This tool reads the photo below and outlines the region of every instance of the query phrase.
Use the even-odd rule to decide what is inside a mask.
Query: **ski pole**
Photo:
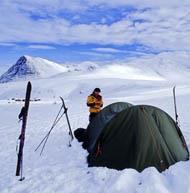
[[[47,141],[52,130],[53,130],[54,127],[55,127],[55,125],[59,122],[60,119],[62,118],[62,116],[64,115],[64,113],[62,113],[62,115],[57,119],[56,123],[53,128],[50,130],[46,136],[43,141],[44,141],[44,143],[40,153],[40,155],[42,155],[43,151],[47,142]],[[45,141],[44,141],[45,140]]]
[[[63,107],[63,104],[60,108],[60,109],[52,125],[50,129],[46,135],[42,140],[38,146],[37,146],[35,150],[36,152],[45,140],[45,145],[46,143],[48,138],[51,132],[56,125],[59,121],[63,115],[63,114],[59,117],[60,114]],[[40,156],[42,154],[43,150],[41,151]],[[43,146],[42,150],[43,149],[44,149],[44,144]]]

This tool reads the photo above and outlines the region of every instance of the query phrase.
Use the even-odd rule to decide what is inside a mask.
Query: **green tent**
[[[96,144],[96,142],[99,136],[106,125],[110,120],[120,112],[127,108],[132,106],[132,104],[124,102],[118,102],[107,106],[92,120],[88,126],[87,130],[88,140],[88,145],[87,149],[90,153],[91,152]]]
[[[171,165],[179,161],[184,161],[189,159],[189,154],[187,146],[183,136],[179,128],[171,117],[165,112],[153,106],[141,105],[133,106],[127,103],[115,103],[104,108],[88,127],[87,130],[89,140],[87,150],[89,151],[88,162],[89,166],[103,166],[120,170],[127,168],[133,168],[139,171],[141,171],[146,168],[152,166],[156,167],[159,171],[163,171]],[[107,109],[120,109],[111,111]]]

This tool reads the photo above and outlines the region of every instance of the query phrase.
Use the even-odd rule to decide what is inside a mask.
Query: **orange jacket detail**
[[[102,105],[103,107],[103,102],[102,97],[101,95],[95,96],[94,94],[90,94],[92,95],[88,96],[87,101],[87,106],[91,107],[89,109],[90,114],[91,113],[96,113],[100,112]]]

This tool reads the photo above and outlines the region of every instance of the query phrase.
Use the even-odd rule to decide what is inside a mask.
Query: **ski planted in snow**
[[[182,141],[183,146],[185,147],[188,153],[188,160],[189,158],[189,150],[184,137],[180,129],[178,129],[180,127],[179,122],[177,110],[176,94],[175,89],[176,88],[174,85],[173,90],[173,94],[174,102],[175,116],[176,121],[177,129],[179,135]]]
[[[173,90],[173,95],[174,103],[175,117],[176,123],[179,127],[178,115],[177,110],[176,97],[175,87],[176,88],[174,85]]]
[[[21,176],[20,181],[24,180],[23,173],[23,150],[25,138],[25,134],[27,119],[29,106],[31,93],[32,87],[31,83],[29,82],[28,81],[26,92],[25,101],[24,108],[23,106],[19,115],[19,120],[23,121],[22,122],[21,133],[18,139],[19,139],[20,142],[19,145],[18,157],[16,171],[16,176]]]
[[[69,134],[71,138],[69,142],[69,146],[71,146],[71,142],[74,138],[70,124],[70,123],[67,112],[68,108],[66,106],[63,98],[61,96],[60,98],[62,101],[64,110],[66,117],[67,122],[68,124],[69,130]]]

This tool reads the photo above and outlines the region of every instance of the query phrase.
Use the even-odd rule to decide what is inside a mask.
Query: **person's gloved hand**
[[[87,106],[92,107],[94,107],[96,105],[95,102],[93,103],[87,103]]]

